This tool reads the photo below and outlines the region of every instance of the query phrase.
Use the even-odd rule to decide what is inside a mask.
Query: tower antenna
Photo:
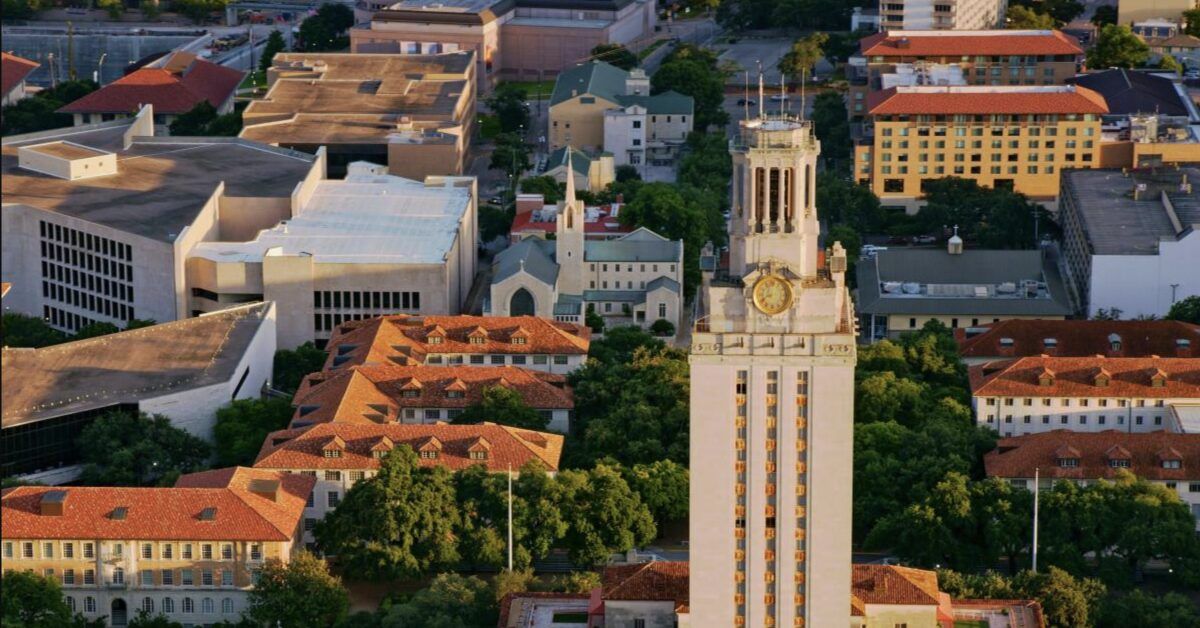
[[[805,97],[806,77],[806,68],[802,68],[801,76],[800,95],[800,111],[799,116],[801,121],[805,121],[806,95]]]
[[[743,100],[744,116],[745,120],[749,121],[749,73],[747,69],[745,72],[744,95]]]
[[[781,90],[781,117],[785,117],[786,113],[790,111],[787,98],[786,85],[786,73],[781,72],[780,88]]]

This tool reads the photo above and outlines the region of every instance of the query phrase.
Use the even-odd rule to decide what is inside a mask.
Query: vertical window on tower
[[[764,211],[766,195],[766,173],[764,168],[759,167],[755,168],[753,216],[754,230],[762,233],[764,217]]]
[[[767,407],[765,467],[765,504],[763,512],[764,521],[763,525],[765,541],[764,564],[765,591],[764,596],[765,616],[768,620],[767,626],[777,624],[776,586],[777,566],[776,557],[779,541],[776,534],[776,512],[778,496],[777,476],[778,401],[779,371],[767,371]]]
[[[735,468],[735,526],[734,530],[735,542],[735,620],[738,625],[744,625],[746,613],[745,601],[746,585],[745,581],[746,561],[745,553],[746,547],[745,528],[746,506],[746,496],[745,489],[747,477],[746,464],[747,459],[745,445],[747,434],[747,424],[748,403],[746,395],[748,388],[748,370],[739,370],[736,374],[735,393],[736,410],[735,451],[736,455]]]
[[[809,381],[807,372],[798,372],[796,384],[796,482],[795,523],[796,527],[794,556],[795,562],[795,586],[794,597],[795,615],[799,620],[805,617],[806,532],[807,528],[805,518],[806,508],[807,432],[807,424],[809,416]]]

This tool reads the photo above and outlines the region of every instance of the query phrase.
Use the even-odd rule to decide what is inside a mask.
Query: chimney
[[[50,490],[43,494],[40,501],[40,514],[43,516],[63,516],[65,512],[65,506],[67,495],[67,490]]]
[[[1176,351],[1176,357],[1185,358],[1189,358],[1193,357],[1191,347],[1191,340],[1182,338],[1180,339],[1176,339],[1175,343]]]
[[[954,228],[954,233],[951,238],[949,238],[947,245],[948,254],[953,255],[961,255],[963,252],[963,240],[958,234],[958,227],[957,224]]]
[[[279,480],[255,479],[250,481],[248,488],[251,493],[265,498],[273,502],[277,501],[280,483]]]

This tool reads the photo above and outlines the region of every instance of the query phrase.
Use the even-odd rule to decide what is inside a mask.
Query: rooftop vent
[[[18,164],[22,169],[61,179],[72,181],[116,174],[117,170],[116,154],[65,141],[56,141],[40,144],[18,147]]]
[[[44,516],[61,516],[64,514],[67,491],[63,490],[53,490],[45,492],[40,501],[40,514]]]

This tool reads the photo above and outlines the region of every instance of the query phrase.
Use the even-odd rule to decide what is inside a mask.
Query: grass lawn
[[[490,140],[500,133],[501,130],[499,121],[497,116],[489,114],[484,114],[480,116],[479,131],[482,138]]]
[[[956,620],[954,623],[954,628],[988,628],[988,622],[981,620]]]
[[[637,55],[639,60],[644,60],[658,48],[668,43],[671,40],[665,39],[659,39],[639,52]]]
[[[504,84],[515,85],[524,88],[528,99],[538,99],[540,94],[541,99],[548,99],[552,92],[555,84],[555,80],[545,80],[541,81],[504,81]]]
[[[256,72],[246,74],[238,89],[261,88],[265,88],[267,84],[267,81],[265,73],[261,71],[254,71]]]

